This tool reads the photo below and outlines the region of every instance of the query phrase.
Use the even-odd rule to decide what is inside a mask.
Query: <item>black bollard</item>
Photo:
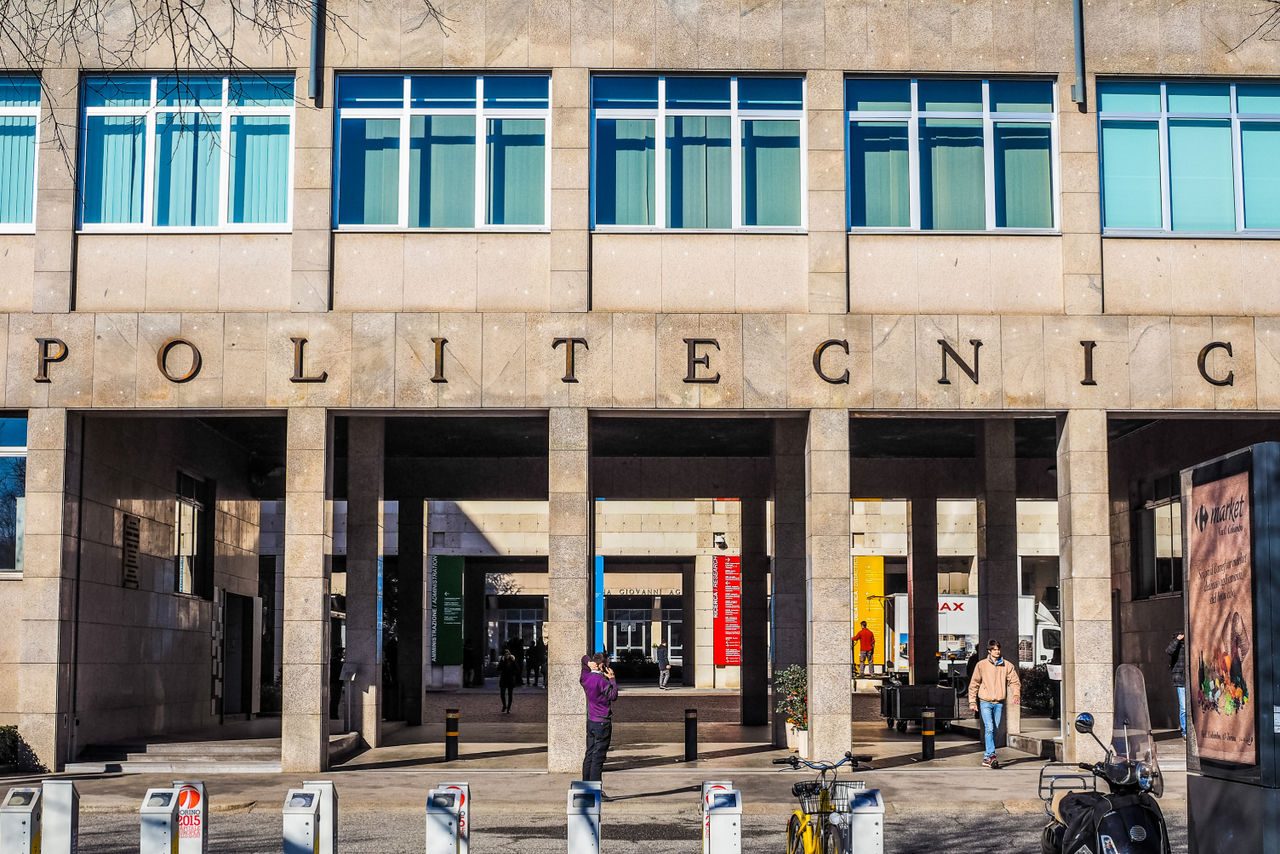
[[[925,707],[922,711],[921,736],[922,738],[921,757],[923,761],[933,760],[935,753],[936,711],[933,707]]]
[[[459,709],[446,709],[445,720],[445,761],[453,761],[458,759],[458,747],[460,714]]]
[[[686,762],[692,762],[697,760],[698,746],[697,728],[698,722],[696,709],[685,709],[685,754],[684,758]]]

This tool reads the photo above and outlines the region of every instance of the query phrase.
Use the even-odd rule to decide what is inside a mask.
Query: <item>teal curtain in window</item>
[[[409,208],[409,226],[444,228],[455,227],[470,228],[475,227],[475,119],[471,116],[413,116],[410,121]]]
[[[219,145],[220,119],[217,115],[160,113],[155,119],[154,224],[158,226],[217,226],[219,213]]]
[[[996,227],[1052,229],[1053,223],[1053,207],[1051,161],[1051,128],[1049,124],[1009,123],[995,123],[994,131]]]
[[[602,119],[597,122],[596,147],[595,221],[601,225],[655,225],[655,121],[648,119]]]
[[[34,185],[36,121],[35,117],[11,116],[0,116],[0,223],[11,224],[27,224],[32,222]]]
[[[1134,121],[1107,121],[1102,124],[1102,182],[1105,228],[1162,228],[1162,212],[1159,137],[1159,126],[1156,122]]]
[[[231,223],[283,223],[287,221],[288,206],[289,118],[281,116],[232,116],[230,123],[230,194],[228,218]]]
[[[88,116],[86,120],[83,185],[82,189],[83,219],[84,223],[141,223],[143,215],[143,183],[145,122],[142,117]]]
[[[488,121],[487,168],[488,223],[496,225],[545,225],[545,170],[546,156],[545,125],[543,119],[497,119]]]
[[[1242,123],[1241,130],[1244,194],[1245,228],[1280,229],[1280,124],[1270,123]]]
[[[800,171],[800,124],[794,120],[743,120],[742,125],[742,225],[747,226],[799,226],[801,222]]]
[[[339,223],[349,225],[397,224],[399,204],[399,121],[395,119],[343,119],[340,126],[338,192]]]
[[[666,172],[667,226],[671,228],[732,228],[732,201],[731,120],[730,116],[673,116],[666,119]]]
[[[854,122],[850,130],[852,185],[850,217],[854,227],[910,227],[910,177],[908,127],[905,122]]]
[[[981,120],[926,119],[920,129],[921,228],[925,229],[948,230],[985,230],[985,178],[983,132]]]
[[[1235,231],[1234,184],[1231,129],[1229,121],[1197,120],[1169,120],[1168,125],[1172,229],[1176,231]]]

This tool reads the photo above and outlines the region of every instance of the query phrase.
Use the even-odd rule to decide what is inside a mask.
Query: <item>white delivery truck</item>
[[[940,595],[938,612],[940,664],[943,674],[949,674],[953,667],[963,675],[969,658],[979,646],[978,597],[971,595]],[[1048,663],[1061,643],[1061,626],[1044,605],[1036,602],[1034,596],[1026,595],[1018,598],[1019,629],[1018,660],[1021,667],[1028,668]],[[902,673],[908,672],[909,617],[908,594],[896,594],[888,598],[889,606],[886,611],[886,634],[891,640],[891,658],[888,664],[891,671]]]

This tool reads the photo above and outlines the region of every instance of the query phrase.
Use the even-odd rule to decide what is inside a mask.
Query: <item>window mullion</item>
[[[224,77],[222,81],[223,87],[223,106],[220,117],[219,150],[219,207],[218,226],[225,227],[228,223],[230,210],[229,197],[230,182],[229,177],[231,133],[230,124],[231,119],[228,111],[229,101],[229,78]]]
[[[411,102],[411,80],[407,75],[403,81],[403,105],[398,118],[399,124],[398,193],[398,224],[400,228],[408,228],[410,186],[410,128],[411,122],[408,112],[408,106]]]
[[[1244,198],[1243,163],[1242,148],[1242,131],[1237,102],[1237,91],[1236,84],[1232,83],[1230,88],[1231,125],[1232,143],[1235,223],[1237,232],[1243,232],[1246,228]]]
[[[1163,230],[1172,232],[1171,176],[1170,172],[1171,168],[1168,135],[1169,131],[1168,120],[1168,110],[1166,96],[1166,84],[1160,83],[1160,114],[1158,122],[1161,185],[1162,223]]]
[[[913,231],[922,229],[920,159],[920,151],[918,97],[918,80],[913,78],[910,83],[911,108],[908,123],[910,212],[910,224]]]
[[[155,138],[156,128],[157,78],[152,77],[150,81],[150,106],[145,115],[144,124],[143,196],[142,203],[142,225],[147,228],[154,224],[153,215],[154,176],[156,157],[156,142]]]
[[[982,93],[984,161],[985,228],[992,231],[996,226],[995,170],[994,135],[994,123],[991,113],[990,104],[989,81],[985,79],[981,83]]]
[[[655,168],[654,172],[655,188],[655,209],[653,213],[653,225],[657,228],[669,227],[670,218],[667,211],[666,184],[666,165],[667,151],[666,128],[666,98],[665,93],[666,77],[661,75],[658,79],[658,99],[654,130],[655,136]]]
[[[730,81],[731,152],[731,226],[735,229],[743,228],[742,191],[743,152],[742,147],[742,120],[739,114],[738,89],[738,79],[735,75]]]
[[[484,77],[477,74],[476,81],[476,107],[474,112],[475,158],[475,196],[473,224],[477,227],[482,227],[490,224],[490,214],[488,207],[487,126],[487,116],[484,109]]]

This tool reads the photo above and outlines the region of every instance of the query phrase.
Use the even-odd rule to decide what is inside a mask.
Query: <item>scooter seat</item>
[[[1051,813],[1054,819],[1060,824],[1066,824],[1061,808],[1063,800],[1073,792],[1070,791],[1058,791],[1053,794],[1051,805]]]

